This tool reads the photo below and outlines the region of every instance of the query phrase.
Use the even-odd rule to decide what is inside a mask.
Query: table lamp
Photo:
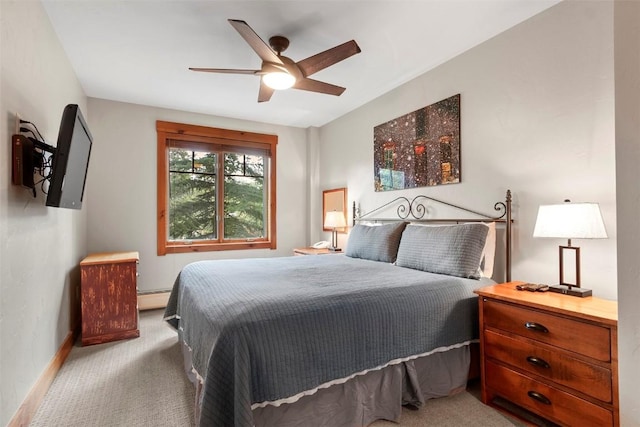
[[[332,238],[331,245],[329,248],[330,251],[340,251],[342,250],[336,246],[338,245],[337,238],[337,228],[343,228],[347,226],[346,221],[344,213],[339,211],[328,211],[325,216],[324,223],[324,228],[332,228]]]
[[[549,287],[549,291],[580,297],[592,296],[592,290],[581,288],[580,279],[580,248],[572,245],[571,239],[599,239],[608,238],[598,203],[572,203],[567,199],[564,204],[542,205],[539,208],[536,223],[534,228],[533,237],[560,238],[568,238],[568,245],[559,245],[559,285],[553,285]],[[564,272],[564,255],[565,251],[575,251],[575,284],[565,283]]]

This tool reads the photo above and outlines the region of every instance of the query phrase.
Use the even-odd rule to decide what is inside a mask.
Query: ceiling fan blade
[[[254,75],[261,72],[261,70],[236,69],[230,69],[208,68],[200,68],[190,67],[189,70],[200,72],[220,73],[237,74],[250,74]]]
[[[304,75],[306,77],[307,77],[315,73],[347,58],[361,52],[361,50],[355,41],[352,40],[297,62],[297,65]]]
[[[245,21],[239,20],[229,19],[230,24],[234,27],[250,46],[258,55],[263,61],[270,62],[278,64],[282,64],[282,62],[276,53],[261,39]]]
[[[265,102],[269,101],[275,90],[271,88],[264,83],[262,79],[260,81],[260,87],[258,99],[258,102]]]
[[[323,82],[307,78],[300,79],[294,84],[293,88],[303,90],[339,96],[344,92],[346,88]]]

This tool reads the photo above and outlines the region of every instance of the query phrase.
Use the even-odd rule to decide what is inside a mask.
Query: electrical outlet
[[[21,125],[20,122],[21,118],[19,114],[17,113],[15,113],[15,119],[14,130],[13,134],[19,134]]]

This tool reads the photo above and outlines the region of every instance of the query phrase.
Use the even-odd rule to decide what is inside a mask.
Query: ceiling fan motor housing
[[[279,55],[287,49],[290,43],[289,41],[286,37],[282,36],[272,36],[269,40],[269,44],[274,51]]]

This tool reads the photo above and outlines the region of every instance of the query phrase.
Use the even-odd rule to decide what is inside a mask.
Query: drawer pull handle
[[[529,363],[535,366],[545,368],[550,368],[550,365],[544,360],[543,359],[532,356],[528,356],[526,359]]]
[[[528,391],[528,396],[533,399],[539,402],[547,405],[551,405],[551,402],[547,397],[540,393],[533,391]]]
[[[548,333],[549,331],[546,327],[540,324],[533,322],[526,322],[524,326],[528,329],[533,330],[544,333]]]

